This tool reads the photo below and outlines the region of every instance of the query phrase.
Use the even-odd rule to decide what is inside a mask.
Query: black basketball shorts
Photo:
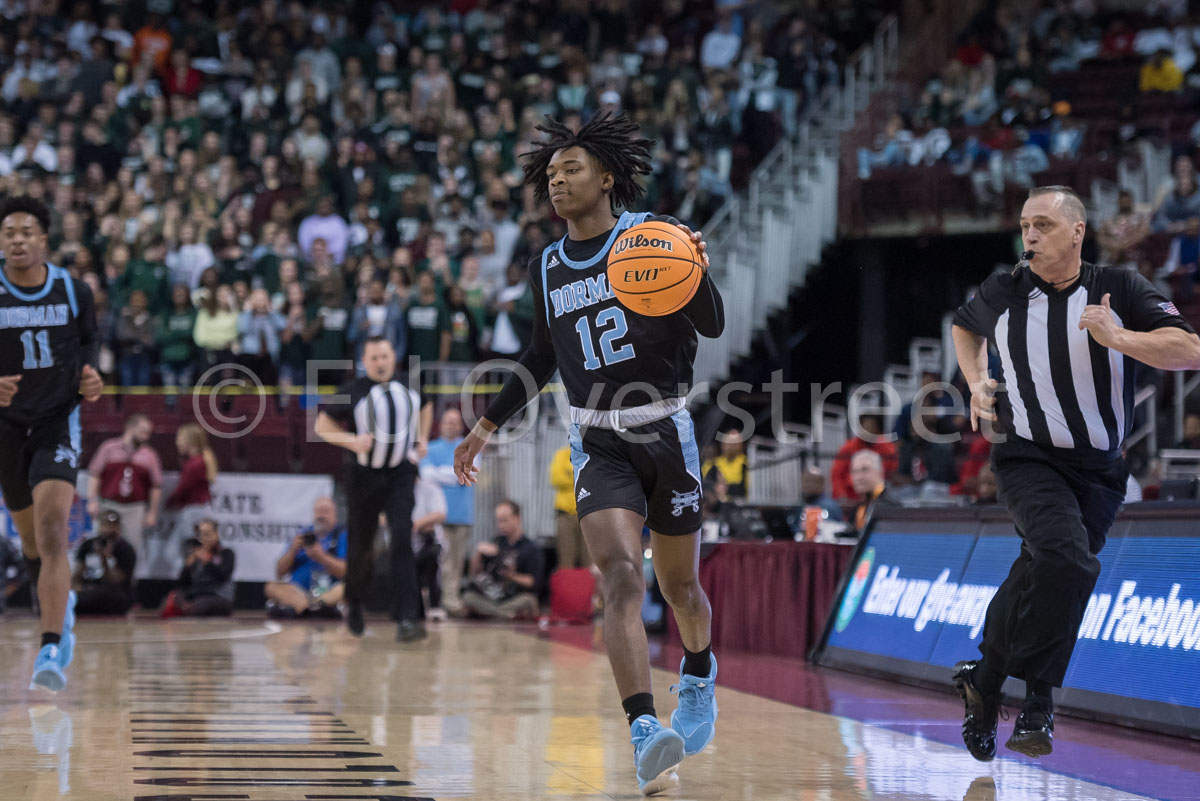
[[[612,508],[628,509],[644,516],[649,529],[664,535],[686,535],[700,530],[702,493],[699,453],[691,417],[687,410],[681,410],[669,417],[622,431],[594,427],[586,428],[571,423],[569,433],[578,516],[581,520],[592,512]]]
[[[5,504],[10,510],[21,511],[33,504],[32,488],[46,479],[61,479],[75,486],[81,453],[81,432],[78,406],[69,415],[56,418],[31,427],[18,425],[0,418],[0,491],[3,495]]]

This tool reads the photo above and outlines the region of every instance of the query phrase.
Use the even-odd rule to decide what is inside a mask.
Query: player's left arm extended
[[[537,275],[531,270],[530,281],[534,303],[533,330],[530,343],[518,361],[517,367],[505,382],[497,396],[487,408],[479,423],[488,433],[494,431],[538,396],[539,391],[549,382],[557,368],[557,361],[540,287],[535,281]]]

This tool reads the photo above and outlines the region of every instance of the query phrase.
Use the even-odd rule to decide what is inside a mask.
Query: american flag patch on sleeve
[[[1167,301],[1169,302],[1162,302],[1158,304],[1165,312],[1178,316],[1182,316],[1174,303]]]

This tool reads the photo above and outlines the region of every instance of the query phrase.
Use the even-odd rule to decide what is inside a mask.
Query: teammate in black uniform
[[[571,405],[570,439],[578,510],[587,547],[601,572],[605,604],[605,644],[632,733],[639,786],[648,795],[675,785],[674,769],[686,754],[699,753],[712,739],[717,711],[713,689],[717,667],[710,650],[711,608],[698,580],[701,480],[698,449],[685,403],[699,334],[717,338],[724,328],[723,305],[707,271],[695,296],[682,311],[665,317],[647,317],[624,309],[608,285],[606,272],[609,249],[622,231],[651,217],[629,211],[614,217],[614,209],[630,207],[644,195],[636,175],[649,173],[650,141],[633,137],[637,126],[627,118],[603,114],[574,132],[554,120],[538,128],[551,138],[525,156],[524,180],[568,222],[568,236],[549,246],[530,262],[530,280],[536,305],[534,339],[519,361],[540,390],[558,369]],[[645,588],[642,570],[642,525],[651,528],[654,566],[661,590],[676,614],[685,650],[680,683],[680,704],[668,729],[658,721],[652,698],[647,642],[640,614]],[[475,482],[474,460],[491,434],[534,397],[518,370],[455,452],[455,468],[461,482]],[[705,251],[701,235],[667,217],[677,225]]]
[[[58,692],[67,684],[63,670],[71,661],[74,643],[68,548],[68,519],[75,492],[75,481],[80,455],[79,397],[95,401],[104,387],[95,366],[97,346],[94,302],[89,288],[60,268],[46,262],[50,213],[44,203],[20,196],[0,203],[0,245],[6,258],[0,271],[0,488],[22,543],[36,587],[43,635],[31,685]]]

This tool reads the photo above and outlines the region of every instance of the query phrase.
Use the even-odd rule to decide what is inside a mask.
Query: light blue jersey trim
[[[77,405],[69,416],[69,432],[71,448],[77,456],[81,453],[81,433],[80,410]]]
[[[695,437],[693,420],[687,409],[682,409],[670,416],[676,427],[681,448],[685,462],[685,468],[690,475],[696,479],[698,485],[702,485],[698,446]]]
[[[541,271],[543,290],[544,307],[546,316],[547,324],[550,324],[550,306],[548,298],[548,284],[547,280],[548,264],[548,260],[550,256],[556,249],[556,244],[552,244],[544,248],[541,261]]]
[[[57,277],[62,280],[68,297],[68,301],[72,314],[72,318],[78,318],[78,304],[72,278],[68,272],[61,268],[52,265],[47,268]]]
[[[584,451],[580,428],[577,424],[571,423],[568,428],[568,439],[570,447],[570,457],[573,469],[573,484],[577,489],[580,474],[590,459],[589,455]]]
[[[590,259],[584,262],[577,262],[570,259],[566,256],[563,246],[566,240],[565,236],[552,246],[557,250],[559,258],[570,268],[579,270],[591,268],[601,260],[606,257],[615,241],[624,231],[646,220],[652,215],[647,212],[638,213],[624,212],[618,219],[605,245]],[[545,263],[545,254],[542,261]]]
[[[51,292],[56,274],[64,272],[52,264],[47,263],[47,277],[44,286],[32,294],[21,291],[9,281],[0,265],[0,281],[13,296],[22,301],[39,301]]]

